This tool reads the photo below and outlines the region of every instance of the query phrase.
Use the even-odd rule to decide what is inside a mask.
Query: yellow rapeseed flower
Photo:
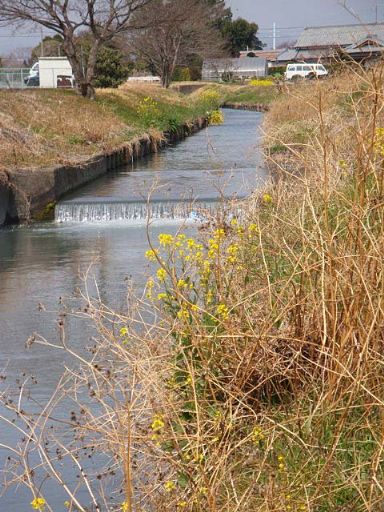
[[[44,509],[46,502],[44,498],[40,497],[35,497],[31,502],[32,509],[40,511],[44,510]]]
[[[146,251],[145,256],[149,261],[156,261],[157,251],[151,249],[151,250]]]
[[[120,329],[120,336],[122,337],[126,337],[129,333],[128,328],[126,327],[124,327]]]
[[[216,229],[214,232],[214,236],[215,238],[220,240],[225,237],[225,233],[224,229],[220,228],[221,229]]]
[[[259,233],[259,229],[257,224],[253,223],[251,223],[248,228],[248,230],[250,234],[254,234]]]
[[[252,439],[254,443],[254,444],[258,445],[261,441],[265,439],[265,437],[260,428],[257,427],[256,426],[252,432]]]
[[[217,315],[222,319],[224,320],[228,319],[229,313],[228,307],[224,304],[221,304],[217,306],[216,311]]]
[[[161,246],[166,247],[172,244],[174,240],[173,236],[169,234],[160,234],[159,237],[159,242]]]
[[[269,204],[273,202],[273,199],[271,195],[267,193],[266,192],[263,196],[263,201],[265,204]]]
[[[151,428],[154,432],[158,432],[162,430],[164,428],[165,424],[162,416],[157,414],[156,414],[153,419],[151,426]]]
[[[177,317],[182,320],[189,320],[189,314],[187,310],[182,308],[182,309],[179,310],[177,314]]]
[[[165,269],[163,268],[159,268],[157,271],[157,277],[159,280],[160,281],[164,281],[167,275],[167,273]]]
[[[167,481],[166,483],[165,481],[164,487],[166,491],[167,492],[171,492],[176,488],[176,484],[172,481]]]

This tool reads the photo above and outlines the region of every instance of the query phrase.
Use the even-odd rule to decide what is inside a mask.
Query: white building
[[[232,79],[241,79],[239,80],[254,78],[254,77],[261,78],[265,77],[267,74],[267,62],[265,58],[257,58],[246,57],[242,58],[212,59],[203,61],[202,78],[205,81],[221,81],[229,78]]]
[[[72,87],[74,82],[73,77],[73,73],[71,65],[66,57],[41,57],[39,60],[39,69],[40,87],[43,88]]]

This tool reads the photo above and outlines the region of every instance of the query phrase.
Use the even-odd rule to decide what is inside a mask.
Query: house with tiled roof
[[[376,23],[372,24],[363,24],[309,27],[304,30],[298,39],[294,48],[285,51],[280,54],[278,58],[278,62],[289,62],[296,61],[300,62],[333,60],[337,55],[343,57],[348,57],[359,62],[374,58],[380,57],[384,55],[384,23]]]

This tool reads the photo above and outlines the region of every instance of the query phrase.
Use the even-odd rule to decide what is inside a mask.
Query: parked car
[[[39,78],[39,62],[36,62],[31,68],[29,71],[29,74],[24,78],[24,82],[27,86],[27,82],[32,79]]]
[[[37,75],[30,77],[26,77],[25,82],[25,86],[28,87],[39,87],[40,85],[40,80],[39,75]]]
[[[295,64],[288,64],[286,71],[284,75],[286,80],[311,79],[324,77],[328,75],[328,71],[326,69],[322,64],[316,63],[299,63]]]

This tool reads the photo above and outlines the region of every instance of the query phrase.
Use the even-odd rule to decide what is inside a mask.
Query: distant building
[[[130,82],[153,83],[159,83],[162,81],[161,80],[159,76],[145,75],[140,76],[136,75],[137,76],[133,76],[129,77],[127,81]]]
[[[203,64],[202,75],[202,79],[206,81],[222,81],[228,79],[234,79],[243,80],[255,77],[261,78],[267,76],[267,62],[265,58],[244,57],[242,58],[215,59],[205,60]]]
[[[267,62],[268,68],[272,68],[278,65],[278,57],[282,50],[248,50],[240,52],[240,59],[247,58],[264,58]]]
[[[295,62],[331,61],[337,56],[348,57],[358,62],[363,62],[370,59],[374,59],[384,55],[384,23],[376,23],[374,24],[364,24],[309,27],[304,30],[293,48],[284,51],[278,56],[277,60],[282,63]]]
[[[281,49],[279,50],[249,50],[241,51],[240,54],[240,58],[244,58],[248,57],[253,58],[264,58],[270,63],[275,62],[277,59],[282,50]]]

